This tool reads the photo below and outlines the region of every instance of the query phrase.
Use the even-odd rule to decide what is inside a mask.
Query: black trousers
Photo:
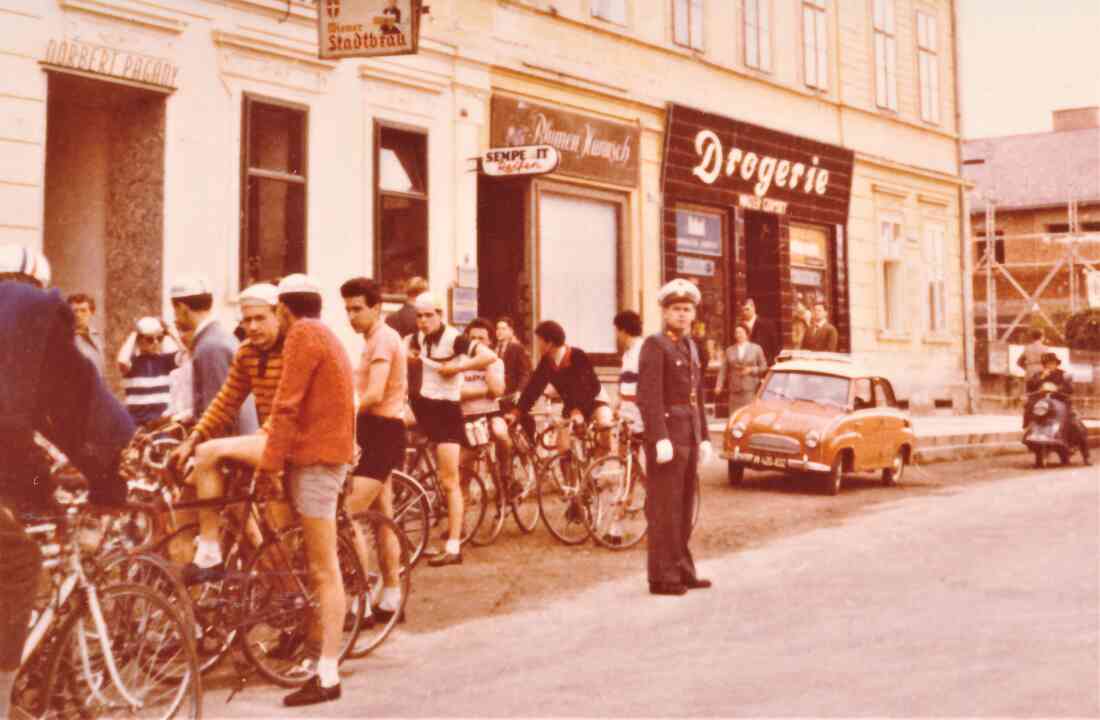
[[[692,518],[695,504],[698,445],[674,445],[673,459],[666,464],[657,464],[654,443],[646,443],[645,447],[648,482],[645,512],[648,525],[647,538],[648,556],[647,565],[649,583],[674,584],[696,580],[696,569],[688,545],[692,531]]]
[[[41,567],[41,555],[38,545],[25,534],[21,525],[9,517],[6,510],[0,505],[0,575],[4,580],[4,588],[0,595],[0,672],[11,672],[18,669],[23,649],[28,633],[28,623]]]

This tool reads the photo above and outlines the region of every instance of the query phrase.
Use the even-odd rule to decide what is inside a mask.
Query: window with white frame
[[[771,48],[771,0],[744,0],[744,11],[743,15],[744,33],[745,60],[746,66],[765,71],[771,71],[772,67]]]
[[[925,254],[927,274],[927,292],[928,328],[931,333],[938,334],[945,333],[947,329],[946,258],[946,234],[944,224],[936,223],[925,226]]]
[[[876,87],[876,103],[880,107],[896,111],[898,107],[897,94],[897,65],[896,40],[895,0],[874,0],[873,5]]]
[[[673,34],[675,43],[698,50],[703,50],[703,19],[704,15],[703,0],[673,0]]]
[[[929,14],[917,11],[917,25],[921,118],[925,121],[938,124],[940,120],[940,103],[938,43],[938,32],[936,18]]]
[[[621,25],[626,25],[627,9],[627,0],[591,0],[591,12],[592,16]]]
[[[903,230],[900,216],[889,214],[880,216],[879,224],[881,268],[881,323],[884,330],[895,332],[903,332],[906,328],[905,321],[903,247]]]
[[[828,89],[828,49],[827,0],[803,0],[802,8],[803,28],[804,79],[807,86],[823,90]]]

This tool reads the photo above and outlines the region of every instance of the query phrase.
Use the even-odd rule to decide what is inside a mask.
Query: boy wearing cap
[[[167,333],[162,323],[158,318],[147,316],[137,320],[132,344],[128,341],[123,348],[124,352],[129,349],[125,356],[120,352],[119,362],[123,377],[123,385],[127,409],[135,423],[140,426],[158,421],[166,413],[170,400],[170,373],[177,368],[177,357],[175,351],[167,351],[164,346]]]
[[[689,589],[710,588],[710,581],[698,578],[688,544],[692,530],[698,463],[709,458],[711,450],[703,404],[703,366],[698,348],[689,335],[700,299],[699,289],[684,279],[675,279],[661,288],[657,299],[662,307],[665,331],[646,338],[640,351],[637,399],[644,426],[646,466],[650,480],[647,484],[646,514],[648,526],[648,577],[651,593],[661,595],[684,595]]]
[[[317,673],[302,688],[284,698],[284,704],[291,707],[309,705],[341,698],[338,670],[346,608],[346,600],[337,554],[337,506],[354,454],[355,411],[353,402],[354,384],[351,366],[343,346],[333,332],[320,321],[322,300],[319,288],[308,277],[298,274],[285,277],[279,284],[278,318],[284,331],[283,370],[270,413],[262,431],[268,436],[257,468],[270,474],[285,470],[285,486],[288,498],[300,518],[310,571],[319,605],[308,633],[307,648],[318,654]]]
[[[485,369],[498,358],[488,346],[474,342],[442,321],[443,304],[431,292],[424,292],[416,300],[418,332],[407,337],[406,346],[410,358],[417,360],[422,367],[421,393],[410,400],[419,428],[437,447],[437,461],[440,482],[447,494],[448,510],[448,536],[443,553],[428,562],[433,567],[462,563],[461,536],[464,513],[464,500],[459,480],[460,450],[466,444],[465,429],[460,401],[463,372]]]

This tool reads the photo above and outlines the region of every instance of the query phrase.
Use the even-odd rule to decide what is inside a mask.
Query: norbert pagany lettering
[[[60,41],[51,39],[47,48],[46,63],[63,67],[168,87],[174,87],[179,68],[166,60],[89,43],[71,40]]]
[[[746,152],[737,147],[730,148],[728,155],[724,153],[720,138],[711,130],[703,129],[696,134],[694,145],[700,160],[691,172],[705,184],[712,184],[724,173],[728,178],[737,175],[744,181],[757,180],[752,190],[757,197],[763,197],[773,186],[807,194],[825,195],[828,189],[829,171],[819,166],[819,157],[813,156],[809,164],[768,156],[759,157],[755,152]]]

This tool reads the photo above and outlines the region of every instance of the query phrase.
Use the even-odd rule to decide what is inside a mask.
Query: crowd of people
[[[549,319],[534,327],[534,358],[517,338],[512,318],[476,319],[461,330],[446,323],[444,304],[421,277],[409,280],[405,305],[386,316],[380,284],[366,277],[349,278],[339,289],[349,325],[364,341],[355,367],[333,331],[321,319],[323,289],[302,273],[247,287],[238,295],[240,341],[214,318],[211,287],[200,277],[178,277],[169,287],[173,321],[141,316],[116,356],[125,402],[112,398],[104,379],[106,347],[92,327],[96,303],[86,294],[73,294],[65,302],[49,285],[48,261],[31,249],[0,247],[0,373],[22,379],[23,396],[2,396],[4,456],[17,456],[36,430],[55,442],[88,478],[92,503],[122,502],[126,491],[118,477],[118,455],[138,426],[153,427],[169,418],[187,422],[191,430],[168,461],[201,500],[219,498],[226,492],[218,463],[228,459],[260,469],[262,494],[284,500],[302,526],[319,608],[306,643],[316,668],[311,681],[285,698],[286,705],[306,705],[340,698],[338,663],[345,598],[337,556],[336,511],[341,494],[352,512],[373,507],[392,516],[391,471],[404,463],[408,427],[414,424],[433,446],[448,515],[442,540],[429,563],[433,568],[460,564],[464,498],[458,475],[465,456],[477,443],[495,442],[503,483],[511,483],[509,423],[522,422],[530,430],[530,411],[550,387],[562,404],[556,441],[566,450],[575,426],[591,425],[604,452],[611,451],[614,425],[622,420],[643,439],[647,472],[648,576],[650,593],[675,596],[711,585],[697,575],[688,546],[698,464],[711,455],[704,407],[706,355],[690,335],[700,298],[696,285],[678,278],[658,293],[663,331],[643,338],[641,317],[634,311],[619,312],[612,321],[622,359],[617,399],[611,400],[585,350],[568,343],[565,328]],[[739,404],[749,398],[778,350],[777,331],[746,301],[733,345],[724,353],[717,389]],[[209,582],[225,576],[218,511],[202,510],[193,558],[182,570],[187,584]],[[397,538],[381,538],[385,591],[373,614],[387,623],[401,605]],[[7,462],[3,504],[10,504],[8,489],[44,475],[42,469]],[[837,342],[821,307],[805,333],[804,344]],[[5,513],[6,548],[26,545],[12,514]],[[475,426],[488,427],[488,437],[476,438]],[[5,613],[17,627],[21,614]],[[70,379],[60,393],[56,379]]]

